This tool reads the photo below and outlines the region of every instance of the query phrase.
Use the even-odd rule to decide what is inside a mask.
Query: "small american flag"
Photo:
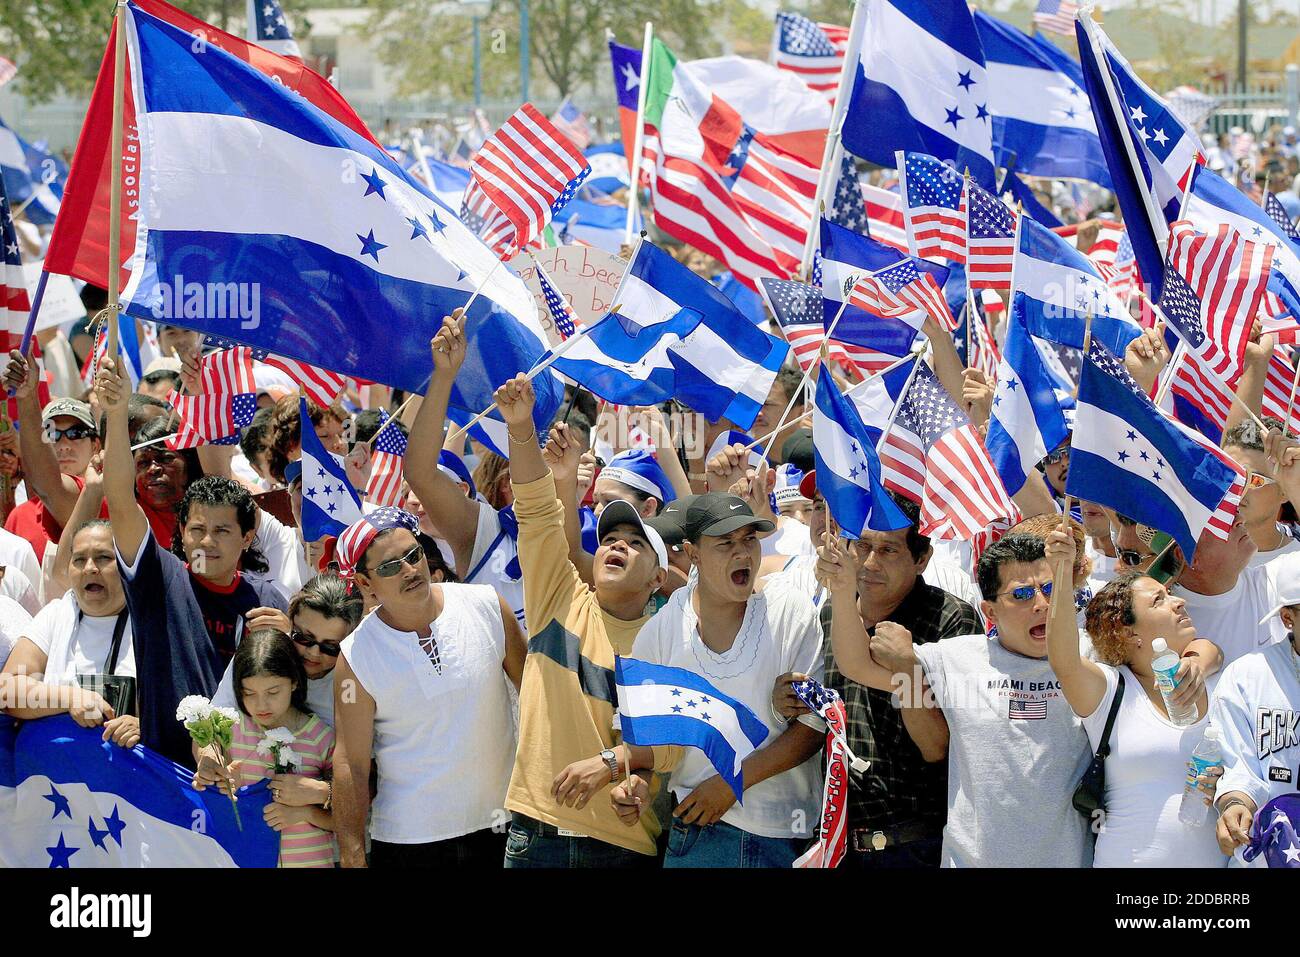
[[[553,321],[562,340],[566,340],[575,333],[575,327],[572,310],[563,297],[548,280],[544,271],[539,267],[537,271],[537,277],[541,286],[545,302]]]
[[[989,328],[981,307],[976,303],[973,309],[968,306],[962,310],[963,321],[954,335],[957,348],[965,366],[976,369],[984,373],[991,383],[996,381],[997,369],[1001,360],[1000,352]],[[968,320],[972,323],[969,336],[970,356],[965,355],[967,339],[965,325]]]
[[[570,139],[579,149],[586,149],[591,143],[591,131],[585,113],[573,103],[571,99],[566,98],[551,119],[552,124],[562,133]]]
[[[1199,234],[1188,221],[1171,223],[1167,256],[1169,267],[1160,300],[1161,308],[1205,366],[1228,386],[1232,386],[1241,374],[1248,339],[1271,273],[1274,247],[1250,241],[1226,224],[1221,224],[1214,234]]]
[[[485,219],[483,239],[503,260],[508,259],[539,235],[555,213],[564,208],[590,172],[590,166],[577,147],[531,104],[525,103],[483,145],[470,164],[471,178],[462,206]],[[500,219],[486,215],[492,207],[500,213]]]
[[[1033,22],[1043,30],[1060,35],[1074,36],[1074,23],[1079,5],[1073,0],[1039,0],[1037,8],[1033,15]]]
[[[301,52],[289,27],[280,4],[279,0],[247,0],[247,38],[266,49],[285,57],[301,61]]]
[[[908,251],[906,227],[903,213],[901,196],[896,192],[867,184],[863,184],[861,188],[865,197],[870,236],[876,240],[906,253]]]
[[[1100,224],[1097,240],[1086,255],[1118,297],[1127,300],[1137,281],[1137,269],[1133,248],[1126,228],[1123,224],[1104,222]]]
[[[253,358],[250,350],[245,347],[220,348],[202,357],[200,376],[201,390],[204,394],[210,393],[224,395],[257,392],[253,374]]]
[[[20,348],[23,333],[31,306],[25,281],[15,226],[3,182],[0,180],[0,241],[4,247],[0,254],[0,316],[3,320],[3,340],[0,344],[6,355],[11,350]]]
[[[1016,213],[1002,201],[967,178],[967,213],[968,217],[967,266],[969,285],[973,288],[1010,289],[1016,227]]]
[[[1008,718],[1012,720],[1041,720],[1047,718],[1047,700],[1028,701],[1017,698],[1010,698],[1008,709]]]
[[[825,335],[823,299],[820,289],[806,283],[765,277],[760,280],[760,287],[782,334],[790,345],[801,370],[806,372],[818,361],[821,342]],[[828,347],[830,358],[847,369],[858,369],[865,375],[884,367],[895,361],[897,357],[872,349],[831,338]]]
[[[0,87],[4,86],[15,77],[18,71],[16,65],[6,57],[0,56]]]
[[[828,218],[835,223],[860,234],[870,235],[867,212],[853,157],[845,151],[841,159],[841,168],[832,203],[833,207]]]
[[[957,324],[948,307],[942,291],[930,273],[921,271],[909,260],[903,260],[877,272],[859,277],[849,294],[848,304],[887,318],[905,318],[919,311],[934,320],[948,332],[955,331]]]
[[[884,483],[921,504],[920,533],[942,539],[968,540],[996,521],[1013,515],[1014,508],[983,443],[967,416],[956,406],[926,364],[919,362],[908,389],[899,400],[897,412],[880,451]]]
[[[1172,393],[1188,402],[1221,432],[1232,404],[1232,391],[1210,372],[1195,354],[1188,352],[1173,370],[1174,379],[1171,388]],[[1261,415],[1285,421],[1294,371],[1291,348],[1287,346],[1276,346],[1266,376]],[[1300,418],[1300,405],[1292,409],[1291,421],[1287,425],[1289,431],[1298,432],[1297,423]]]
[[[952,168],[931,157],[908,152],[904,164],[904,195],[903,213],[908,232],[915,247],[914,255],[924,258],[939,257],[964,264],[966,257],[966,221],[962,175]]]
[[[260,362],[283,372],[295,381],[306,396],[318,405],[328,407],[338,400],[350,382],[349,377],[302,362],[270,353],[264,349],[247,347],[226,339],[208,336],[204,344],[221,349],[236,349],[247,355],[250,361]],[[257,391],[255,386],[246,389],[235,389],[226,391]]]
[[[398,425],[383,427],[374,440],[371,452],[371,472],[366,491],[366,500],[379,507],[398,506],[402,503],[402,484],[404,457],[407,449],[407,437]],[[381,409],[380,420],[381,428],[390,416]]]
[[[780,12],[776,16],[772,52],[772,63],[779,69],[795,73],[810,89],[823,94],[833,105],[846,52],[849,30],[845,27],[817,23],[800,14]]]
[[[1274,193],[1270,192],[1265,196],[1264,210],[1276,223],[1282,227],[1288,237],[1294,240],[1300,240],[1300,234],[1287,211]]]
[[[208,445],[229,445],[238,442],[239,430],[250,425],[257,410],[257,397],[254,393],[232,394],[205,393],[197,396],[183,395],[174,391],[167,398],[168,403],[176,410],[179,420],[177,431],[166,440],[167,447],[173,450]]]

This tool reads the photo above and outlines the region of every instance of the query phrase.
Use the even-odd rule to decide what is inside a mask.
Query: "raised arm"
[[[873,659],[871,652],[871,642],[857,607],[857,576],[849,555],[838,538],[833,538],[830,544],[818,548],[818,558],[815,570],[816,579],[829,591],[832,607],[831,636],[832,651],[841,673],[850,680],[877,690],[894,691],[894,674]]]
[[[61,473],[53,445],[46,441],[37,391],[37,377],[33,364],[18,351],[12,350],[5,376],[5,387],[14,390],[19,412],[19,443],[26,482],[60,526],[66,525],[79,495],[79,488],[72,478]]]
[[[933,317],[927,317],[922,327],[922,333],[928,338],[931,349],[933,367],[935,375],[954,402],[960,407],[966,408],[963,400],[964,382],[964,366],[956,350],[952,334],[938,324]]]
[[[1053,586],[1047,628],[1049,662],[1073,711],[1081,717],[1092,715],[1100,705],[1105,695],[1107,684],[1105,674],[1099,666],[1081,654],[1074,602],[1073,566],[1076,556],[1075,539],[1067,524],[1063,523],[1049,534],[1046,541],[1045,556],[1053,570]]]
[[[120,555],[127,561],[134,560],[149,530],[148,521],[135,496],[135,467],[130,445],[127,410],[128,388],[116,368],[115,359],[106,356],[102,361],[96,380],[96,389],[101,408],[105,410],[107,425],[103,451],[103,491],[107,501],[115,545]]]
[[[467,498],[458,485],[437,468],[445,436],[444,430],[453,382],[465,358],[466,343],[460,309],[443,319],[443,326],[431,341],[433,371],[428,391],[411,427],[403,471],[404,477],[430,515],[435,515],[438,529],[453,550],[459,566],[463,561],[467,566],[477,531],[479,503]]]
[[[104,499],[104,491],[102,475],[103,451],[93,456],[85,474],[85,484],[65,528],[66,534],[61,534],[51,575],[51,582],[54,594],[62,594],[70,587],[69,572],[74,534],[82,525],[99,517]]]
[[[592,584],[593,556],[587,554],[582,545],[578,474],[581,467],[582,453],[567,424],[557,423],[551,427],[549,440],[543,450],[543,457],[554,478],[557,497],[563,506],[564,514],[563,522],[569,557],[584,582]]]
[[[653,440],[657,449],[656,458],[672,486],[674,493],[678,498],[693,494],[689,479],[676,452],[671,430],[661,410],[654,406],[646,406],[635,409],[634,413],[640,425]]]

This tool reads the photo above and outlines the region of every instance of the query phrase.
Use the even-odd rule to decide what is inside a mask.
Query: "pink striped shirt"
[[[280,832],[280,867],[333,867],[335,856],[334,834],[307,822],[290,825]],[[314,713],[294,735],[293,751],[303,760],[301,776],[312,779],[321,779],[332,773],[332,759],[335,737],[331,728]],[[249,785],[274,776],[274,759],[272,755],[259,755],[255,750],[266,734],[249,716],[241,714],[240,722],[233,730],[229,760],[246,762],[241,766],[241,785]]]

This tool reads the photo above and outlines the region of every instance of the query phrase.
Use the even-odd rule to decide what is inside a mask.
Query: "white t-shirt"
[[[29,632],[32,616],[19,604],[7,596],[0,596],[0,669],[4,666],[6,660],[19,639]]]
[[[980,605],[981,597],[976,584],[969,574],[946,558],[942,558],[936,553],[930,560],[922,577],[925,582],[965,601],[978,611]]]
[[[811,541],[808,526],[797,519],[787,516],[781,516],[777,523],[777,528],[772,534],[760,539],[761,554],[763,558],[774,554],[792,556],[816,554]]]
[[[285,525],[264,509],[261,513],[254,546],[265,556],[270,572],[249,576],[272,583],[286,600],[290,600],[313,575],[305,559],[303,547],[296,528]]]
[[[371,836],[374,840],[400,844],[426,843],[459,837],[498,824],[514,762],[517,740],[504,670],[505,636],[497,594],[482,585],[441,584],[446,605],[431,627],[438,663],[436,667],[415,633],[393,630],[373,610],[342,643],[342,653],[375,705],[373,749],[378,781],[372,812]]]
[[[1085,732],[1061,692],[1047,658],[1029,658],[1007,650],[999,641],[981,634],[953,637],[916,646],[916,652],[950,730],[948,754],[948,814],[943,839],[942,857],[944,867],[1086,867],[1092,862],[1092,848],[1086,819],[1072,807],[1071,797],[1091,757]]]
[[[762,591],[751,595],[734,645],[721,655],[709,650],[698,635],[698,618],[691,604],[694,587],[681,587],[642,628],[635,641],[631,657],[651,663],[679,667],[705,678],[714,688],[747,706],[769,731],[760,748],[776,740],[788,727],[772,715],[771,694],[776,677],[795,670],[822,680],[824,668],[819,621],[808,595],[770,578]],[[737,802],[720,818],[732,826],[763,837],[788,839],[813,836],[820,813],[820,799],[823,786],[820,752],[803,763],[746,789],[743,804]],[[686,748],[681,762],[671,775],[669,786],[679,803],[697,786],[717,773],[708,758],[698,748]],[[798,720],[824,733],[825,725],[818,717],[805,715]]]
[[[37,594],[37,590],[26,574],[16,567],[11,566],[5,569],[3,581],[0,581],[0,594],[18,603],[31,615],[35,615],[41,610],[42,606]]]
[[[307,679],[307,705],[309,710],[320,717],[322,721],[332,728],[334,724],[334,671],[332,670],[320,679]],[[237,708],[233,688],[232,661],[226,668],[212,702],[215,706]]]
[[[41,610],[24,633],[47,657],[45,680],[50,683],[75,684],[78,675],[105,674],[118,615],[95,617],[80,615],[74,592],[70,590],[60,598],[53,601]],[[136,676],[131,623],[128,618],[123,634],[115,674],[125,676]]]
[[[791,587],[797,592],[809,596],[812,600],[815,610],[819,610],[829,596],[825,589],[815,578],[816,554],[792,556],[780,571],[772,573],[765,578],[762,586],[764,591],[773,586],[780,588]],[[692,564],[690,580],[693,582],[698,580],[696,569]]]
[[[1175,594],[1185,599],[1187,613],[1191,618],[1199,636],[1214,642],[1223,652],[1225,666],[1242,656],[1285,638],[1285,631],[1275,619],[1260,623],[1279,602],[1275,582],[1282,563],[1300,562],[1300,555],[1287,555],[1265,564],[1245,569],[1232,589],[1221,595],[1209,596],[1199,595],[1181,586],[1176,586]]]
[[[1282,545],[1272,551],[1263,551],[1257,550],[1251,559],[1248,567],[1255,567],[1266,564],[1271,561],[1282,556],[1300,551],[1300,542],[1292,537],[1289,532],[1284,531],[1285,538]]]
[[[524,590],[522,578],[513,580],[507,574],[507,566],[518,556],[516,541],[503,531],[497,511],[484,502],[478,502],[478,521],[475,539],[464,583],[487,585],[494,589],[510,606],[522,628],[527,633],[524,617]]]
[[[37,594],[42,580],[41,569],[31,545],[27,540],[0,528],[0,567],[5,568],[5,580],[2,592],[22,604],[34,616],[41,608]],[[20,576],[13,576],[13,572],[20,572]],[[9,582],[11,576],[16,580]]]
[[[1106,815],[1095,846],[1094,867],[1224,867],[1229,859],[1219,852],[1215,835],[1216,815],[1210,811],[1202,824],[1190,828],[1178,819],[1188,763],[1210,720],[1204,715],[1190,727],[1178,728],[1169,721],[1167,714],[1159,712],[1129,668],[1099,664],[1106,677],[1106,691],[1096,711],[1082,720],[1094,753],[1098,747],[1116,691],[1118,676],[1122,675],[1126,686],[1110,739],[1110,753],[1105,762],[1106,782]],[[1212,692],[1217,676],[1207,679],[1207,688]]]

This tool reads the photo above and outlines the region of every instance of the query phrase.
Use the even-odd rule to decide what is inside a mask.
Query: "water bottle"
[[[1197,786],[1197,780],[1207,769],[1222,764],[1222,755],[1218,731],[1212,724],[1207,726],[1200,742],[1193,752],[1187,766],[1187,773],[1184,790],[1179,811],[1179,819],[1184,825],[1195,826],[1203,824],[1206,820],[1209,808],[1205,802],[1204,796]]]
[[[1174,705],[1171,700],[1176,688],[1175,676],[1179,668],[1180,660],[1176,654],[1169,650],[1164,638],[1156,638],[1152,642],[1153,659],[1152,663],[1156,684],[1160,691],[1171,723],[1178,727],[1186,727],[1195,723],[1199,717],[1195,704],[1189,704],[1184,709]]]

